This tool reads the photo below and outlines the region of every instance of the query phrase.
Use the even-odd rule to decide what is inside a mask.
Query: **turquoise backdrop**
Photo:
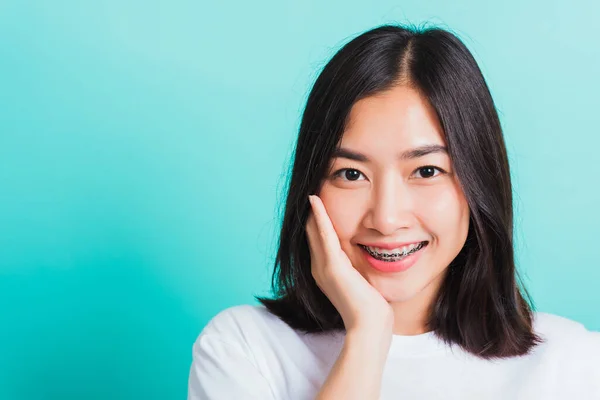
[[[156,1],[0,1],[0,399],[185,399],[193,341],[209,319],[227,306],[253,302],[253,294],[268,294],[278,219],[277,211],[304,101],[319,69],[344,42],[375,25],[391,22],[440,25],[455,31],[475,54],[490,85],[502,119],[514,175],[517,259],[538,310],[554,313],[583,322],[589,329],[600,330],[600,264],[597,256],[600,219],[598,94],[600,90],[600,4],[593,1],[420,1],[323,1],[201,2],[188,0]]]

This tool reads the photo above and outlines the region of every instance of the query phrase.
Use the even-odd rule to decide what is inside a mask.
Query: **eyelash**
[[[357,169],[353,168],[344,168],[338,170],[332,175],[334,178],[338,178],[344,172],[350,170],[357,171],[364,176],[364,174]],[[447,172],[442,169],[438,167],[431,165],[426,165],[424,166],[418,167],[413,173],[420,170],[427,168],[432,168],[438,170],[441,174],[445,174]],[[431,179],[436,177],[440,175],[440,174],[425,178],[418,178],[421,179]],[[349,182],[353,182],[354,181],[346,180]]]

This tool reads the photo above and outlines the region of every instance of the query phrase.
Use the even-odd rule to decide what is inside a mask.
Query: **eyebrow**
[[[422,157],[429,154],[436,153],[443,153],[448,154],[447,148],[442,145],[433,144],[431,145],[427,145],[407,150],[401,153],[398,158],[404,161]],[[340,147],[337,147],[333,153],[332,158],[344,158],[360,162],[370,162],[370,159],[364,154]]]

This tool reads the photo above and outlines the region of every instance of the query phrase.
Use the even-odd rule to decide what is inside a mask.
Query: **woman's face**
[[[450,262],[458,255],[466,240],[469,224],[469,209],[454,172],[450,158],[444,150],[446,143],[434,110],[416,90],[399,86],[386,92],[358,101],[351,110],[348,125],[343,135],[340,148],[346,152],[339,152],[331,161],[330,172],[325,178],[319,193],[337,233],[342,247],[355,267],[383,296],[389,302],[423,308],[430,304],[438,290]],[[378,270],[369,260],[373,260],[360,245],[417,243],[427,241],[427,245],[412,256],[415,261],[408,269],[389,271]],[[424,146],[441,146],[441,151],[409,153]],[[385,267],[393,264],[383,261],[376,265]],[[352,152],[363,160],[352,160]]]

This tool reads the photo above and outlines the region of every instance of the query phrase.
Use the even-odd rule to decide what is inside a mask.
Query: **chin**
[[[386,277],[377,275],[373,276],[366,276],[367,281],[383,296],[385,300],[391,303],[400,303],[407,302],[420,297],[424,300],[427,298],[430,300],[436,295],[437,289],[443,278],[443,273],[436,276],[402,276],[394,277],[390,276]]]
[[[415,292],[408,292],[400,293],[402,292],[388,293],[384,293],[380,292],[386,301],[390,303],[402,303],[407,302],[414,298],[415,297],[417,293]]]
[[[410,300],[423,290],[421,288],[415,288],[405,284],[406,282],[401,283],[397,282],[370,281],[370,284],[383,296],[385,300],[391,303],[405,302]]]

